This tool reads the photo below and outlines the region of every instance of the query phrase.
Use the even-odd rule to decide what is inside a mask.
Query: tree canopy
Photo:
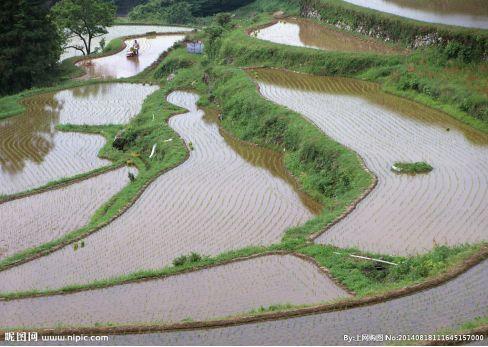
[[[203,17],[212,15],[219,12],[231,11],[252,2],[254,0],[149,0],[147,3],[134,7],[129,14],[130,18],[136,20],[141,20],[146,19],[157,20],[165,22],[179,24],[190,21],[194,17]]]
[[[33,86],[51,78],[56,67],[62,50],[60,37],[58,31],[51,18],[45,0],[9,0],[0,2],[0,88],[0,94],[13,93]]]
[[[61,0],[54,5],[51,10],[55,18],[57,25],[63,30],[65,42],[65,48],[73,48],[79,50],[85,55],[89,55],[92,51],[92,39],[107,33],[106,27],[112,25],[114,21],[116,12],[116,6],[112,3],[101,0]]]

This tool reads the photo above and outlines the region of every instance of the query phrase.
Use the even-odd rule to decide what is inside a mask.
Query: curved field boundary
[[[363,169],[372,177],[372,181],[369,187],[364,190],[362,194],[355,199],[344,212],[333,221],[325,226],[323,229],[308,236],[309,240],[313,241],[329,229],[352,213],[361,201],[365,199],[369,194],[376,187],[378,183],[378,179],[375,173],[370,170],[365,163],[364,159],[354,150],[344,144],[340,144],[356,155]],[[272,69],[282,71],[290,71],[301,74],[306,75],[306,73],[283,69],[282,68],[254,67],[247,67],[242,69],[245,71],[251,71],[259,69]],[[306,121],[314,125],[322,134],[323,132],[317,124],[310,119],[305,117],[299,113],[298,114]],[[253,79],[257,92],[263,97],[261,93],[259,84]]]
[[[75,327],[92,325],[98,322],[113,322],[117,324],[126,324],[151,322],[155,321],[178,322],[188,317],[198,320],[204,320],[237,315],[269,304],[294,303],[298,305],[312,305],[318,302],[331,302],[350,296],[334,283],[325,272],[313,262],[294,255],[285,254],[264,255],[182,275],[129,284],[121,286],[43,298],[33,298],[0,302],[0,319],[2,328],[18,326],[40,328],[56,327],[60,323],[65,326]],[[177,289],[188,288],[180,296]],[[139,297],[134,302],[130,301],[133,296]],[[117,306],[113,313],[110,312],[112,306]],[[57,306],[61,306],[58,316]],[[89,308],[93,303],[97,307]],[[127,316],[131,311],[135,314]],[[100,308],[95,304],[100,302]]]
[[[162,170],[156,175],[147,181],[141,188],[136,195],[133,196],[127,204],[108,220],[88,230],[75,238],[60,243],[50,248],[22,259],[12,262],[0,267],[0,271],[3,271],[39,258],[52,253],[73,243],[79,241],[109,224],[115,220],[123,214],[133,205],[152,182],[160,176],[185,162],[189,157],[189,151],[185,144],[186,155],[183,161],[182,161],[176,165],[171,166]],[[166,119],[166,124],[171,117],[181,114],[179,111]],[[184,144],[184,141],[177,135],[181,142]],[[78,179],[81,180],[85,179],[88,177],[83,177]],[[60,186],[56,186],[49,189],[54,189]]]
[[[346,310],[381,303],[439,286],[452,280],[488,258],[488,246],[484,246],[478,253],[465,260],[463,263],[453,267],[445,273],[427,281],[383,294],[340,302],[290,310],[282,312],[276,312],[222,319],[208,321],[186,322],[171,324],[124,325],[116,326],[83,327],[75,328],[63,328],[41,329],[36,330],[39,334],[44,335],[98,334],[135,334],[204,329],[224,327],[284,319],[329,312]],[[6,331],[0,331],[0,338],[4,338]]]
[[[198,265],[190,268],[175,272],[161,275],[143,276],[133,279],[122,280],[120,282],[104,284],[93,287],[88,285],[85,287],[80,287],[76,289],[68,291],[61,289],[49,291],[50,292],[32,293],[26,292],[25,295],[21,295],[14,297],[10,297],[0,296],[0,301],[9,301],[27,298],[46,297],[60,295],[64,295],[97,289],[106,288],[123,285],[173,277],[184,274],[210,269],[210,268],[224,266],[230,264],[267,256],[278,255],[291,255],[301,259],[310,263],[316,267],[336,285],[352,296],[357,295],[355,293],[345,286],[331,274],[327,268],[319,264],[313,257],[296,252],[285,251],[281,250],[274,251],[265,251],[247,256],[242,256],[233,258],[208,265]]]
[[[85,61],[89,61],[117,54],[123,51],[127,46],[126,41],[133,39],[149,37],[154,36],[172,36],[183,35],[185,36],[194,31],[184,31],[180,32],[174,32],[164,33],[148,34],[148,33],[140,35],[128,35],[117,38],[123,41],[121,45],[117,50],[109,51],[98,55],[84,56],[77,57],[76,59],[73,59],[73,64],[78,66],[83,69],[83,73],[76,77],[76,79],[82,79],[88,74],[87,70],[82,67],[84,66],[76,65]],[[154,67],[154,64],[157,64],[170,50],[167,50],[161,54],[158,59],[143,70],[138,74],[142,74],[145,71],[150,69]],[[132,76],[127,78],[132,78],[136,76]],[[98,76],[95,80],[100,78]],[[114,80],[119,80],[118,78]]]
[[[171,121],[169,125],[187,141],[196,142],[196,148],[185,165],[160,178],[123,217],[85,240],[91,246],[82,253],[75,254],[68,248],[15,270],[1,273],[2,290],[15,292],[61,288],[75,284],[83,285],[109,278],[129,276],[144,269],[157,269],[169,265],[178,256],[194,251],[204,255],[217,256],[232,249],[240,249],[254,245],[269,245],[280,242],[284,229],[303,224],[318,212],[305,196],[299,195],[292,185],[285,181],[287,175],[280,168],[281,156],[268,150],[256,150],[224,138],[218,131],[216,119],[203,118],[203,112],[195,107],[196,94],[179,92],[168,95],[168,102],[190,109],[188,113]],[[158,200],[169,195],[176,194],[174,199]],[[110,248],[110,255],[96,255]],[[187,197],[193,197],[195,202],[189,203]],[[37,273],[31,279],[27,273]],[[197,236],[194,230],[200,230]]]
[[[165,169],[160,172],[143,186],[139,192],[132,199],[128,204],[109,220],[89,230],[86,234],[84,233],[78,237],[68,241],[61,243],[54,247],[9,263],[5,265],[1,265],[7,258],[0,262],[0,271],[3,271],[49,254],[70,244],[79,241],[85,237],[97,231],[110,223],[121,215],[134,204],[147,187],[159,176],[185,162],[189,157],[189,151],[181,137],[177,135],[184,146],[186,150],[186,157],[181,163]],[[91,172],[85,173],[66,179],[49,183],[42,187],[27,191],[0,197],[0,204],[22,198],[74,184],[81,181],[119,168],[125,165],[125,163],[119,163],[96,169]],[[117,80],[112,79],[103,79],[101,80],[88,80],[80,83],[76,83],[74,87],[49,88],[40,90],[31,94],[22,96],[21,99],[39,94],[48,93],[82,86],[94,83],[111,83]],[[170,48],[162,53],[156,61],[138,75],[142,75],[145,71],[153,69],[156,66],[174,49]],[[170,118],[181,113],[177,112],[166,119],[167,125]],[[87,59],[91,59],[91,57],[80,57],[80,60]],[[112,51],[106,54],[109,55],[114,54]],[[133,79],[138,76],[133,76],[129,81]],[[133,84],[138,82],[129,82]],[[10,115],[14,116],[19,113]]]

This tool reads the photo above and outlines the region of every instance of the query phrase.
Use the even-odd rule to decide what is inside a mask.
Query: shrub
[[[185,255],[181,255],[173,260],[173,262],[172,262],[174,266],[179,266],[184,265],[187,261],[187,256]]]

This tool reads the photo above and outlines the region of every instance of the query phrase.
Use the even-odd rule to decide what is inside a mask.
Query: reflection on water
[[[343,0],[350,3],[401,16],[427,22],[437,23],[467,27],[488,29],[488,4],[486,0],[411,0]]]
[[[232,136],[224,130],[220,128],[219,132],[225,141],[225,143],[243,159],[248,163],[255,167],[264,169],[273,176],[282,179],[287,185],[291,186],[302,202],[313,214],[317,215],[322,211],[322,206],[308,195],[301,190],[297,181],[287,171],[283,163],[283,155],[275,151],[243,142]],[[215,111],[206,110],[203,120],[211,124],[218,125],[218,115]]]
[[[0,194],[10,194],[42,185],[52,180],[92,170],[110,163],[97,157],[98,152],[105,142],[103,136],[58,132],[55,128],[57,124],[122,124],[127,122],[138,113],[144,98],[158,87],[129,84],[94,84],[87,86],[26,98],[22,103],[27,109],[23,114],[0,121]]]
[[[140,45],[139,56],[127,57],[125,50],[113,55],[105,57],[83,61],[77,64],[84,67],[87,73],[83,78],[107,77],[120,78],[130,77],[139,73],[149,66],[159,58],[159,56],[171,47],[177,42],[184,39],[184,35],[159,35],[140,38],[136,38]],[[127,47],[132,46],[134,40],[126,40]]]
[[[22,290],[51,287],[56,288],[75,283],[86,283],[100,279],[123,275],[137,270],[160,268],[168,265],[178,256],[195,252],[204,255],[212,255],[253,245],[267,245],[279,242],[288,228],[301,225],[313,217],[321,208],[296,192],[282,165],[281,156],[264,149],[241,143],[227,136],[222,136],[215,121],[215,114],[204,119],[204,112],[196,107],[198,96],[192,93],[176,91],[167,96],[170,103],[190,111],[171,118],[169,124],[187,143],[192,142],[193,148],[188,159],[177,167],[158,177],[126,212],[111,223],[86,238],[86,245],[82,252],[74,253],[71,247],[61,249],[49,255],[0,273],[0,291]],[[164,150],[167,144],[160,138],[156,151]]]
[[[320,49],[328,51],[370,52],[397,53],[401,51],[371,39],[360,38],[345,32],[336,30],[324,25],[317,24],[311,21],[302,19],[290,19],[286,21],[281,21],[268,27],[258,30],[254,35],[260,39],[277,43],[305,47]]]
[[[378,185],[358,206],[349,216],[326,231],[316,241],[343,247],[355,247],[372,252],[405,255],[428,251],[438,244],[456,245],[467,242],[473,243],[488,240],[488,211],[485,207],[488,200],[488,136],[443,113],[414,102],[381,92],[376,84],[345,78],[313,76],[273,70],[260,69],[252,72],[258,81],[262,94],[271,100],[295,110],[311,120],[328,135],[359,153],[367,165],[378,177]],[[434,170],[428,174],[412,176],[394,174],[390,166],[397,161],[415,162],[424,160],[433,166]]]
[[[168,26],[142,25],[116,25],[107,28],[108,33],[102,36],[92,39],[92,47],[99,47],[100,42],[103,37],[107,44],[113,39],[124,36],[143,35],[150,32],[162,33],[181,32],[191,31],[193,29],[189,28]],[[61,60],[71,57],[81,55],[81,52],[74,49],[68,49],[61,55]],[[81,39],[73,38],[69,44],[72,45],[82,45]]]

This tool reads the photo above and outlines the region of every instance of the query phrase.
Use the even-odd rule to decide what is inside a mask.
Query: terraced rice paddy
[[[303,194],[298,193],[281,164],[281,157],[273,152],[227,139],[220,134],[215,119],[204,117],[204,113],[196,108],[197,95],[185,92],[173,92],[167,99],[172,103],[190,111],[185,114],[171,118],[170,125],[187,143],[192,142],[194,148],[188,160],[178,167],[161,176],[153,182],[130,209],[109,225],[88,237],[84,248],[75,252],[70,246],[49,255],[0,273],[0,291],[8,291],[62,287],[69,284],[84,283],[134,272],[142,269],[159,268],[170,265],[174,258],[194,251],[204,255],[215,255],[219,253],[252,245],[268,245],[279,241],[287,228],[302,224],[320,211],[320,207]]]
[[[326,26],[317,24],[309,20],[301,19],[288,19],[285,21],[280,21],[272,25],[259,30],[253,33],[254,36],[260,39],[277,43],[303,47],[307,47],[329,51],[364,52],[400,53],[400,50],[374,40],[361,38]]]
[[[477,242],[488,239],[488,210],[485,205],[488,200],[488,137],[442,113],[407,100],[382,93],[377,85],[346,78],[318,77],[275,70],[256,70],[256,74],[262,95],[274,102],[288,107],[302,114],[335,140],[353,149],[364,159],[366,166],[378,176],[378,185],[357,207],[349,216],[329,229],[317,239],[318,242],[345,247],[353,246],[363,250],[380,253],[405,255],[428,251],[438,244],[452,245]],[[390,167],[395,161],[408,162],[425,161],[433,166],[434,170],[428,174],[412,176],[395,174]]]
[[[465,322],[488,314],[488,297],[485,292],[488,281],[488,263],[485,261],[453,280],[443,285],[408,296],[378,304],[346,310],[280,320],[213,329],[140,335],[114,336],[110,338],[110,344],[173,345],[303,345],[306,340],[306,345],[344,345],[343,335],[350,335],[354,337],[358,334],[428,334],[447,328],[454,328]],[[371,342],[352,342],[352,344],[387,344],[392,342],[381,341]]]
[[[136,38],[140,45],[139,55],[130,58],[126,57],[126,51],[124,50],[116,54],[104,57],[88,60],[84,60],[77,64],[83,67],[87,71],[83,78],[87,79],[99,77],[108,78],[122,78],[134,76],[141,72],[157,60],[160,55],[174,45],[175,43],[184,39],[184,35],[155,35],[146,37]],[[134,39],[126,41],[127,47],[131,47],[133,43]]]
[[[169,26],[147,25],[115,25],[107,28],[107,34],[97,37],[92,40],[92,48],[96,48],[99,47],[100,41],[104,38],[107,45],[113,39],[126,36],[142,36],[147,33],[163,33],[182,32],[191,31],[191,28]],[[76,56],[83,55],[80,51],[70,48],[65,51],[61,56],[61,60]],[[68,43],[71,45],[83,45],[82,41],[78,38],[74,38]]]
[[[88,223],[93,213],[113,195],[121,189],[129,182],[128,175],[128,169],[123,168],[105,173],[65,187],[0,204],[0,259],[29,248],[51,241],[79,228]]]
[[[271,255],[240,261],[203,270],[159,279],[70,294],[0,302],[0,321],[15,326],[42,327],[54,327],[60,324],[64,326],[92,326],[96,323],[108,322],[122,324],[157,322],[176,322],[186,319],[203,320],[247,312],[258,307],[284,303],[303,304],[327,301],[349,296],[345,291],[338,287],[320,270],[312,263],[290,255]]]
[[[96,155],[105,143],[103,136],[61,132],[56,130],[56,125],[69,123],[78,124],[123,124],[138,113],[146,96],[154,91],[157,87],[132,84],[96,84],[63,91],[34,96],[23,101],[26,110],[23,114],[0,121],[0,194],[11,194],[45,185],[51,181],[90,171],[109,164],[109,161],[101,159]]]
[[[456,0],[431,0],[427,1],[419,0],[344,0],[345,1],[357,5],[405,17],[427,22],[437,23],[467,27],[488,29],[488,7],[485,0],[466,0],[462,1]]]

